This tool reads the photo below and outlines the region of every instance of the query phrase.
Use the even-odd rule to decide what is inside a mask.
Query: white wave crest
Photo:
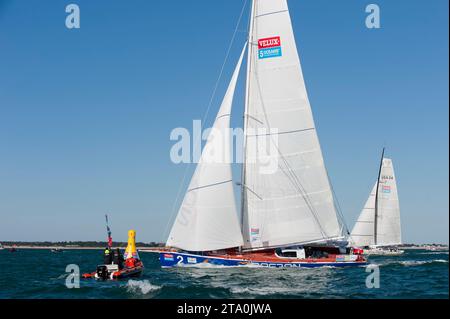
[[[272,289],[264,288],[257,288],[239,287],[231,287],[230,290],[233,294],[246,294],[265,295],[275,294],[273,287]]]
[[[224,269],[243,268],[261,268],[260,266],[253,264],[235,265],[233,266],[219,265],[208,263],[197,263],[195,264],[180,264],[175,267],[179,268],[188,268],[209,269]],[[171,268],[173,269],[174,267],[164,267],[164,266],[161,268]]]
[[[434,263],[448,263],[448,261],[447,260],[437,259],[437,260],[419,261],[402,261],[399,263],[405,266],[415,266],[427,264]]]
[[[263,296],[277,294],[285,295],[298,294],[305,294],[311,291],[312,287],[306,286],[308,287],[284,287],[270,286],[268,287],[230,287],[231,293],[238,295],[252,295]]]
[[[393,261],[384,263],[376,264],[370,264],[372,265],[383,266],[394,265],[399,264],[405,266],[418,266],[426,264],[437,263],[448,263],[448,260],[438,259],[434,259],[436,260],[417,260],[397,261]]]
[[[138,292],[143,294],[147,294],[153,291],[155,291],[161,289],[161,286],[153,285],[147,280],[142,280],[144,281],[138,280],[129,280],[126,286],[128,292]]]

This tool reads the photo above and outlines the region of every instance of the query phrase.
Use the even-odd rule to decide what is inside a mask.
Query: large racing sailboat
[[[401,235],[401,227],[399,201],[398,197],[396,181],[392,160],[384,157],[384,149],[383,149],[377,181],[373,187],[370,195],[351,233],[349,242],[353,246],[364,248],[364,254],[371,255],[400,255],[405,252],[396,247],[402,244]]]
[[[165,249],[160,250],[160,262],[163,267],[207,265],[277,267],[361,266],[367,263],[363,256],[352,253],[352,249],[335,243],[343,240],[342,231],[322,154],[304,81],[288,8],[287,0],[252,0],[248,42],[243,49],[211,131],[168,238]],[[231,139],[229,135],[230,119],[234,94],[239,72],[247,50],[246,86],[244,120],[244,144],[241,183],[241,214],[239,219],[235,201],[231,164]],[[218,154],[225,160],[211,161],[211,154]]]

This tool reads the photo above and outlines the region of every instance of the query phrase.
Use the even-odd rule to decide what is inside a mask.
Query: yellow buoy
[[[128,235],[128,244],[125,252],[124,257],[125,260],[131,258],[139,259],[139,256],[136,247],[136,240],[135,242],[136,235],[136,231],[134,230],[129,230]]]

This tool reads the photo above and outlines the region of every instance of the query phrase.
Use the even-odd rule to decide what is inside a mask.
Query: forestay
[[[230,117],[236,84],[246,47],[244,47],[228,88],[195,171],[167,241],[167,246],[175,247],[189,251],[209,251],[242,246],[243,242],[240,226],[238,219],[232,180],[231,162]]]

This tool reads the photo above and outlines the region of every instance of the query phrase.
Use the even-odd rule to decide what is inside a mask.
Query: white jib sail
[[[352,245],[362,247],[374,245],[374,233],[375,205],[376,191],[377,185],[376,182],[366,202],[362,211],[351,232],[350,236],[349,241]]]
[[[243,172],[243,221],[244,249],[252,249],[321,241],[340,237],[340,228],[316,130],[306,90],[286,0],[253,0],[247,77],[247,94],[245,118],[245,162]]]
[[[245,45],[222,103],[191,181],[166,244],[167,246],[174,247],[189,251],[209,251],[242,246],[243,242],[240,226],[238,219],[233,186],[231,165],[232,161],[230,127],[230,117],[236,84],[246,47]]]
[[[380,175],[378,193],[378,203],[377,226],[377,239],[375,244],[378,246],[383,246],[398,245],[402,243],[401,236],[400,209],[395,175],[392,160],[384,157]]]

